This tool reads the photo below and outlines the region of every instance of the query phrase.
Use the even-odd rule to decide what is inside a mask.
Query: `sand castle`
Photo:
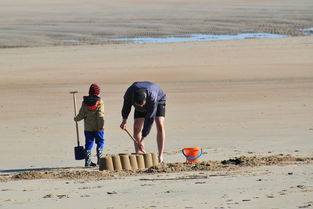
[[[101,158],[99,164],[99,170],[101,171],[106,170],[110,171],[133,170],[140,170],[156,166],[160,163],[158,161],[157,154],[155,153],[145,153],[141,154],[135,153],[121,153],[118,155],[108,155],[104,157]]]

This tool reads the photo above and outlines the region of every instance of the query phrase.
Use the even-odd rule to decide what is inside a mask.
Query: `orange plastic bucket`
[[[184,148],[182,151],[183,155],[185,156],[187,161],[190,162],[198,162],[199,159],[202,155],[202,149],[199,147],[194,147],[190,148]]]

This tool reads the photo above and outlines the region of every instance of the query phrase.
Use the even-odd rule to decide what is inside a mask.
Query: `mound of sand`
[[[29,171],[16,173],[8,177],[4,177],[0,178],[0,181],[20,180],[43,179],[67,179],[71,180],[80,179],[98,179],[96,180],[115,178],[124,176],[128,176],[144,174],[169,173],[185,172],[192,171],[229,171],[236,170],[247,167],[265,166],[272,165],[283,165],[313,163],[313,157],[306,157],[302,158],[298,157],[294,157],[289,155],[277,155],[273,156],[260,157],[254,156],[251,157],[247,156],[243,156],[236,158],[220,161],[205,161],[197,163],[174,163],[162,164],[145,170],[129,171],[112,171],[114,172],[82,169],[59,169],[51,171]]]
[[[197,163],[170,163],[162,166],[150,168],[143,172],[150,173],[156,173],[165,172],[169,173],[171,172],[192,171],[227,171],[239,169],[245,167],[267,166],[270,165],[286,165],[304,163],[313,163],[313,158],[308,157],[304,158],[294,157],[289,155],[283,156],[285,155],[276,155],[274,156],[259,157],[255,156],[250,157],[248,156],[242,156],[237,158],[220,161],[205,161]]]

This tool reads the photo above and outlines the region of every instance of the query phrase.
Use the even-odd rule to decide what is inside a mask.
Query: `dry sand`
[[[306,0],[292,1],[288,0],[266,1],[255,0],[234,2],[229,0],[217,1],[154,1],[150,4],[139,1],[116,1],[104,4],[97,1],[55,1],[50,4],[32,0],[26,6],[24,1],[6,0],[0,2],[0,134],[0,176],[7,181],[0,183],[0,208],[194,208],[312,208],[313,202],[312,166],[313,102],[313,37],[303,37],[296,29],[313,26],[312,1]],[[112,154],[132,151],[133,145],[127,135],[119,129],[122,98],[125,89],[136,80],[151,80],[162,86],[168,96],[166,124],[167,134],[165,159],[167,163],[166,167],[139,173],[101,173],[81,168],[83,161],[74,161],[73,150],[76,141],[71,90],[79,90],[78,100],[86,94],[90,83],[97,82],[102,88],[102,97],[105,103],[106,122],[105,126],[106,136],[105,153]],[[99,44],[98,38],[154,36],[182,33],[212,33],[271,32],[297,35],[297,37],[273,39],[259,39],[162,44]],[[202,159],[205,170],[183,164],[184,160],[180,149],[193,146],[201,146],[205,153]],[[245,166],[228,166],[218,169],[221,161],[240,156],[249,161]],[[155,128],[146,140],[146,150],[156,153]],[[78,46],[63,46],[62,39],[78,39],[86,41]],[[286,157],[287,161],[276,161],[277,156]],[[84,128],[80,122],[81,141]],[[269,164],[250,162],[267,162],[269,158]]]

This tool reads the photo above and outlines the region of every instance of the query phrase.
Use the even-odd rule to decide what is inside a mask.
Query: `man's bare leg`
[[[165,137],[165,127],[164,125],[165,117],[156,117],[155,119],[157,130],[157,141],[159,156],[158,155],[160,164],[161,163],[164,161],[163,153],[164,151]]]
[[[134,133],[133,135],[137,142],[139,142],[141,139],[141,132],[144,122],[145,119],[143,118],[135,118],[134,121]],[[138,148],[137,144],[134,143],[135,148],[135,152],[137,153],[139,152],[139,148]]]

